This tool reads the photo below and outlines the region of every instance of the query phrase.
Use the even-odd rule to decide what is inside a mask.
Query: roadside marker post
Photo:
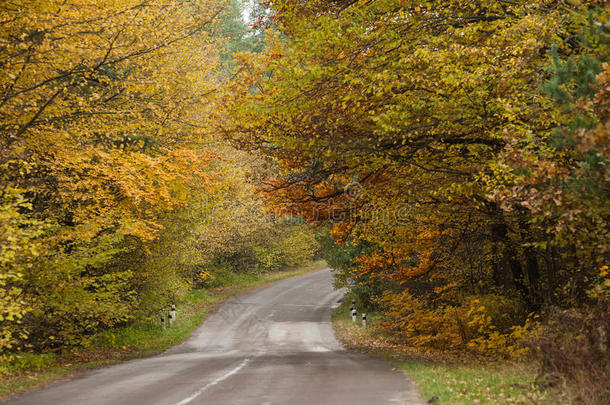
[[[352,320],[355,324],[356,321],[357,313],[358,312],[354,309],[353,308],[351,312]]]
[[[172,317],[172,312],[170,311],[168,315],[168,328],[171,328],[174,320]]]
[[[367,322],[366,317],[366,313],[362,313],[362,325],[365,329],[366,328]]]
[[[165,328],[165,318],[164,314],[161,314],[160,321],[161,319],[161,327],[163,331]]]
[[[174,303],[171,307],[170,316],[173,321],[176,321],[176,306]]]

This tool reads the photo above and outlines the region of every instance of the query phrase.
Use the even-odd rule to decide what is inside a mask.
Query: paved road
[[[7,401],[6,405],[71,405],[120,404],[165,405],[264,405],[269,404],[304,405],[352,405],[421,404],[417,392],[403,374],[392,370],[391,364],[375,358],[346,350],[335,340],[330,320],[331,308],[342,296],[342,292],[332,290],[332,273],[327,269],[273,284],[227,301],[185,342],[156,357],[136,360],[90,372],[58,382]]]

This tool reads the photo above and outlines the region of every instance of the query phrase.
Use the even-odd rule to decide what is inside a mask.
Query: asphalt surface
[[[332,274],[327,269],[275,283],[227,301],[196,330],[190,339],[158,356],[131,361],[86,373],[10,399],[5,404],[18,405],[93,405],[97,404],[194,405],[200,404],[227,405],[372,405],[401,404],[418,405],[422,403],[417,391],[401,372],[393,370],[391,364],[376,358],[344,349],[335,338],[330,320],[332,308],[337,305],[343,293],[332,289]]]

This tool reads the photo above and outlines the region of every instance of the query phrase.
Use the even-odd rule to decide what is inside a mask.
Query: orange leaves
[[[394,263],[394,259],[389,253],[376,251],[368,255],[362,256],[357,257],[355,260],[359,265],[357,270],[354,272],[361,273],[365,273],[370,274],[374,276],[392,267]]]
[[[331,235],[335,241],[335,243],[340,245],[345,244],[349,241],[349,237],[352,231],[353,225],[343,222],[339,222],[341,223],[336,223],[333,227],[331,231]]]
[[[415,267],[411,267],[403,266],[397,268],[397,273],[395,277],[397,280],[403,284],[407,284],[409,281],[421,276],[427,274],[433,270],[437,263],[431,259],[431,252],[421,251],[419,257],[419,265]]]

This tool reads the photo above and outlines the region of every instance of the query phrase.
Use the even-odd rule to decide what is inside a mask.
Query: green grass
[[[193,290],[181,304],[177,306],[177,320],[172,328],[161,330],[158,322],[147,322],[133,325],[123,328],[112,329],[98,335],[98,346],[103,348],[114,349],[130,348],[137,351],[139,356],[164,350],[183,341],[188,338],[194,329],[200,325],[214,306],[232,296],[251,288],[281,280],[323,268],[327,266],[324,261],[318,261],[298,268],[260,275],[252,274],[236,274],[231,277],[231,285],[224,286],[209,290]]]
[[[342,304],[334,313],[332,319],[337,338],[347,347],[364,352],[381,356],[395,364],[395,367],[406,372],[411,379],[417,383],[423,398],[427,400],[435,398],[432,403],[439,405],[478,404],[551,404],[556,402],[537,390],[534,384],[536,374],[533,366],[529,364],[519,364],[507,362],[487,362],[467,356],[460,356],[455,354],[427,352],[417,348],[399,343],[375,327],[379,321],[379,315],[375,313],[366,314],[368,326],[365,330],[361,325],[361,311],[358,312],[357,323],[352,323],[350,315],[351,297],[347,296]]]
[[[537,390],[533,383],[534,377],[532,370],[525,365],[511,364],[478,364],[474,363],[461,365],[427,364],[420,362],[408,361],[399,364],[399,368],[405,371],[419,386],[423,396],[428,399],[438,397],[438,404],[462,404],[466,405],[477,404],[529,404],[544,403],[545,398]]]
[[[3,362],[0,357],[0,400],[34,387],[41,386],[58,379],[88,370],[138,357],[156,354],[185,340],[197,328],[216,305],[230,297],[256,287],[324,268],[328,265],[323,261],[318,261],[297,268],[260,275],[249,274],[237,275],[231,278],[231,285],[208,290],[194,290],[181,302],[177,304],[177,319],[172,328],[161,330],[160,322],[144,321],[124,327],[107,330],[93,337],[91,347],[86,349],[82,348],[59,354],[48,353],[44,354],[21,354]]]

